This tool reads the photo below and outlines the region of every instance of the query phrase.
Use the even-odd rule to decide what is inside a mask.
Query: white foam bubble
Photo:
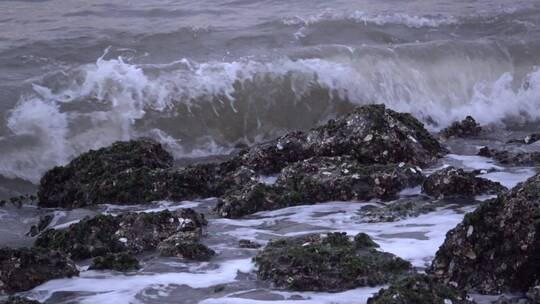
[[[50,298],[54,293],[70,291],[73,292],[79,292],[87,295],[78,297],[78,303],[108,303],[125,304],[137,302],[136,296],[143,292],[145,289],[153,287],[165,287],[171,285],[186,285],[192,288],[203,288],[228,283],[235,281],[238,271],[246,273],[253,270],[253,265],[250,259],[242,259],[240,260],[230,260],[222,263],[215,269],[208,270],[203,273],[190,273],[186,272],[170,273],[138,273],[134,275],[127,275],[90,271],[81,272],[80,277],[76,277],[69,279],[62,279],[50,281],[33,289],[31,295],[40,301],[44,301]]]

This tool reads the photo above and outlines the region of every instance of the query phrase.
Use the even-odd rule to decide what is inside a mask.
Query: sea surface
[[[479,146],[487,144],[502,146],[509,139],[540,130],[540,1],[471,0],[358,0],[280,0],[116,1],[0,0],[0,198],[34,191],[44,171],[64,164],[85,151],[109,145],[114,141],[142,137],[157,138],[175,157],[179,164],[224,156],[240,146],[256,144],[293,130],[309,129],[363,104],[382,103],[393,109],[412,113],[434,132],[467,115],[472,115],[488,132],[484,139],[449,141],[452,153],[429,170],[450,164],[469,169],[496,169],[485,176],[511,187],[536,173],[537,168],[500,167],[489,159],[473,156]],[[149,206],[134,204],[126,209],[145,212],[167,208],[194,207],[211,215],[206,243],[220,254],[209,263],[189,263],[181,260],[148,258],[140,272],[125,274],[84,270],[79,278],[51,281],[25,294],[48,303],[272,303],[362,303],[380,287],[357,289],[335,294],[278,291],[255,279],[251,258],[257,251],[237,248],[237,239],[246,238],[263,243],[272,238],[327,231],[368,232],[386,250],[407,259],[421,270],[429,263],[448,230],[461,221],[464,213],[475,209],[479,200],[452,202],[432,213],[392,223],[366,223],[358,211],[364,204],[385,204],[381,202],[335,202],[264,212],[237,221],[211,217],[212,199],[193,202],[157,202]],[[33,244],[24,234],[44,211],[31,206],[0,208],[0,246],[22,246]],[[96,212],[119,212],[125,209],[110,205],[90,210],[56,211],[55,222],[61,226]],[[401,196],[419,196],[419,189],[408,189]],[[540,151],[540,144],[529,147]]]

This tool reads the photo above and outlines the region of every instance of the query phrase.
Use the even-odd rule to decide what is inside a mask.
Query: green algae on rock
[[[447,233],[445,241],[439,249],[433,262],[428,271],[446,283],[456,284],[459,288],[470,289],[487,294],[510,292],[525,292],[540,279],[540,265],[538,258],[540,251],[540,175],[536,175],[507,192],[494,199],[484,202],[473,212],[469,213],[459,225]]]
[[[164,211],[152,213],[140,213],[128,212],[117,216],[107,215],[99,215],[92,218],[88,217],[63,229],[49,229],[40,234],[36,240],[34,247],[60,250],[68,254],[71,258],[78,260],[131,250],[135,253],[157,249],[161,242],[176,234],[190,232],[192,237],[201,238],[203,227],[208,224],[203,214],[198,213],[191,209],[186,208],[173,211]]]
[[[368,299],[367,304],[446,304],[450,303],[455,304],[469,304],[474,302],[467,300],[467,296],[454,287],[436,282],[432,277],[422,274],[416,274],[397,281],[393,283],[387,288],[382,289],[372,297]]]
[[[475,172],[467,172],[462,169],[450,166],[435,172],[426,178],[422,186],[422,191],[428,195],[437,198],[456,196],[474,197],[474,196],[482,194],[498,194],[507,190],[506,188],[499,183],[484,178],[476,177],[477,173]]]
[[[263,280],[271,281],[276,287],[299,291],[327,291],[332,292],[345,290],[363,286],[374,286],[390,282],[410,272],[412,268],[410,263],[389,253],[379,251],[375,249],[376,245],[373,241],[367,240],[367,235],[362,235],[352,240],[344,233],[330,233],[322,237],[316,234],[293,238],[283,239],[272,241],[255,257],[254,261],[258,267],[258,277]]]
[[[140,264],[136,257],[130,252],[121,252],[119,253],[109,253],[105,255],[94,258],[90,266],[89,265],[89,270],[113,270],[121,272],[125,272],[140,269]]]
[[[27,291],[47,281],[54,279],[68,277],[77,276],[79,273],[75,264],[63,254],[57,251],[52,251],[22,248],[17,249],[7,248],[0,248],[0,294],[5,293],[11,294],[17,292]]]
[[[374,198],[391,198],[404,188],[421,184],[424,178],[419,169],[403,164],[383,164],[364,165],[349,155],[341,157],[316,157],[292,164],[284,168],[279,175],[274,185],[269,185],[256,181],[252,181],[240,189],[228,192],[219,199],[216,209],[221,216],[234,218],[264,210],[272,210],[285,207],[303,204],[308,204],[336,200],[368,200]]]

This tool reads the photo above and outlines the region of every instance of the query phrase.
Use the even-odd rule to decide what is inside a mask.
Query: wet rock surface
[[[41,180],[38,194],[39,206],[44,207],[79,207],[91,204],[106,203],[131,203],[141,201],[148,201],[158,197],[144,184],[154,174],[156,169],[169,169],[173,163],[173,157],[161,147],[161,145],[151,140],[142,139],[137,141],[115,142],[112,146],[85,153],[73,160],[66,167],[56,167],[45,174]]]
[[[238,245],[240,248],[257,249],[262,247],[262,245],[258,243],[248,240],[244,239],[240,239],[242,240],[239,240]]]
[[[121,252],[119,253],[109,253],[105,255],[94,258],[92,262],[89,267],[89,270],[113,270],[121,272],[131,271],[136,270],[140,268],[140,264],[136,257],[130,252]]]
[[[195,234],[183,232],[175,234],[161,242],[158,246],[158,250],[162,256],[173,257],[181,257],[189,260],[204,261],[210,260],[215,254],[213,250],[204,245],[199,242],[199,236]]]
[[[392,222],[404,219],[410,217],[416,217],[420,215],[435,211],[437,206],[430,200],[426,198],[413,198],[411,199],[402,199],[385,204],[380,207],[372,205],[368,205],[361,208],[358,212],[364,219],[364,221],[369,223],[384,222]]]
[[[138,213],[128,212],[117,216],[107,215],[99,215],[92,218],[87,217],[79,222],[71,225],[65,229],[49,229],[40,234],[35,243],[35,247],[53,249],[63,251],[75,260],[80,260],[118,252],[129,251],[136,253],[157,249],[160,243],[179,233],[179,238],[189,233],[191,241],[195,242],[201,237],[203,228],[207,225],[205,216],[190,209],[180,209],[176,211],[164,211],[153,213]]]
[[[500,163],[504,165],[521,166],[540,166],[540,152],[513,152],[491,149],[487,147],[482,147],[477,154],[480,156],[489,157],[494,159]]]
[[[507,190],[506,188],[499,183],[484,178],[476,177],[477,172],[467,172],[461,169],[450,166],[435,172],[426,178],[422,186],[422,191],[428,195],[438,198],[457,196],[473,197],[482,194],[498,194]]]
[[[387,109],[382,105],[371,105],[358,108],[342,118],[330,121],[324,125],[306,132],[291,132],[275,140],[242,150],[225,162],[192,165],[181,170],[172,169],[172,157],[157,143],[146,139],[118,142],[109,147],[85,153],[72,161],[65,167],[57,167],[51,170],[41,179],[38,196],[40,207],[79,207],[94,204],[108,203],[131,204],[165,199],[182,200],[215,196],[219,197],[229,191],[242,189],[246,183],[262,174],[275,174],[291,164],[315,157],[330,157],[347,156],[362,164],[377,164],[406,163],[413,166],[422,166],[432,163],[446,151],[418,120],[406,113],[400,113]]]
[[[481,133],[482,129],[478,123],[477,123],[473,117],[469,116],[459,122],[454,122],[447,128],[441,131],[441,135],[447,138],[456,137],[470,137],[479,135]]]
[[[533,133],[529,135],[522,139],[515,139],[508,141],[508,143],[527,144],[532,144],[540,140],[540,133]]]
[[[495,199],[484,202],[473,212],[466,215],[462,223],[448,232],[445,241],[438,251],[432,265],[428,271],[445,282],[455,284],[461,288],[476,290],[481,293],[489,294],[516,291],[525,293],[540,277],[540,264],[538,258],[540,254],[540,235],[539,231],[540,223],[540,175],[536,175]]]
[[[218,200],[216,210],[220,216],[234,218],[264,210],[272,210],[290,206],[337,200],[368,200],[374,198],[391,198],[404,188],[418,185],[424,180],[420,169],[403,164],[379,165],[365,165],[350,157],[316,157],[307,160],[295,163],[283,169],[279,175],[275,184],[269,185],[255,181],[248,184],[242,189],[228,192]]]
[[[27,234],[27,235],[32,237],[36,236],[47,228],[51,222],[53,220],[54,216],[53,214],[48,214],[41,216],[38,223],[30,228],[30,230]]]
[[[0,248],[0,294],[5,293],[9,294],[29,290],[47,281],[58,278],[70,277],[78,275],[78,271],[74,263],[64,255],[57,251],[44,251],[40,250],[23,248],[18,249],[4,248]]]
[[[372,297],[368,299],[367,304],[417,304],[421,303],[428,304],[468,304],[473,302],[469,301],[464,294],[454,287],[436,282],[432,277],[421,274],[417,274],[398,281],[392,284],[387,288],[382,289]]]
[[[315,234],[294,238],[276,240],[271,242],[255,257],[254,261],[258,267],[258,277],[263,280],[271,281],[276,287],[300,291],[339,291],[364,286],[375,286],[389,282],[411,271],[411,264],[389,253],[381,252],[375,249],[376,245],[366,234],[357,235],[353,241],[344,233],[330,233],[323,237]]]

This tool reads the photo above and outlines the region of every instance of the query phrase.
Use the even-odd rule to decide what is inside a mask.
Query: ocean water
[[[180,163],[195,159],[221,157],[240,144],[254,144],[294,130],[311,128],[362,104],[383,103],[395,110],[411,112],[434,132],[469,114],[492,132],[481,140],[451,142],[452,153],[430,170],[450,165],[471,169],[490,169],[484,176],[512,187],[534,174],[538,168],[512,168],[499,166],[489,159],[472,156],[478,146],[489,143],[502,146],[507,139],[539,130],[540,109],[540,1],[366,0],[356,1],[334,0],[280,0],[116,1],[0,0],[0,198],[34,191],[41,175],[53,166],[65,164],[80,153],[121,140],[146,136],[160,140]],[[362,303],[379,288],[362,288],[335,294],[281,292],[255,279],[251,259],[256,251],[236,248],[238,239],[245,238],[263,243],[272,238],[327,231],[368,232],[383,248],[411,261],[420,271],[429,263],[447,231],[461,221],[464,213],[473,210],[479,201],[452,202],[430,214],[391,223],[367,224],[358,212],[362,205],[383,203],[373,202],[333,202],[260,213],[242,220],[210,219],[207,243],[220,254],[209,263],[187,263],[180,260],[147,258],[141,271],[129,274],[83,271],[79,278],[51,281],[25,294],[50,303]],[[43,211],[29,206],[18,209],[9,207],[0,209],[0,245],[23,246],[33,241],[23,235]],[[132,205],[126,209],[144,211],[191,206],[208,213],[213,203],[211,199],[197,202],[157,202],[149,206]],[[97,210],[56,211],[55,222],[60,228]],[[117,212],[125,209],[117,206],[102,206],[102,212]],[[419,196],[417,189],[408,189],[402,196]],[[214,292],[215,285],[226,284],[224,291]],[[539,144],[528,148],[538,150]]]

